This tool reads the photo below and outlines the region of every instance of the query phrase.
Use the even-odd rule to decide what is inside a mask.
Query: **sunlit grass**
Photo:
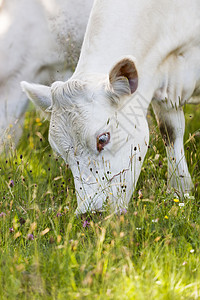
[[[55,157],[48,143],[48,121],[42,122],[34,111],[27,111],[23,136],[18,148],[11,155],[3,154],[0,161],[0,299],[146,299],[178,299],[200,299],[200,253],[199,249],[200,233],[200,218],[199,214],[200,198],[200,140],[199,131],[200,106],[186,108],[186,116],[187,122],[185,140],[186,156],[195,187],[194,199],[187,199],[183,202],[167,192],[167,162],[164,148],[155,122],[151,118],[151,139],[148,154],[145,160],[136,190],[131,201],[128,212],[120,215],[109,215],[109,212],[100,215],[93,215],[92,220],[86,223],[80,218],[74,216],[76,205],[73,181],[70,171],[62,160]]]

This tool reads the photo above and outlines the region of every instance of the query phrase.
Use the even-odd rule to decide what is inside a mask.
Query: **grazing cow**
[[[56,80],[64,79],[63,75],[68,69],[71,72],[67,74],[68,79],[75,68],[86,27],[93,0],[13,0],[4,0],[0,2],[0,145],[8,134],[7,129],[10,124],[16,141],[19,136],[23,122],[23,115],[28,103],[27,98],[22,92],[20,85],[20,81],[26,78],[30,81],[41,82],[45,84],[49,84]]]
[[[88,210],[101,210],[108,202],[113,209],[126,208],[135,187],[148,146],[149,138],[149,130],[146,118],[147,108],[151,102],[153,107],[167,151],[168,163],[168,179],[169,183],[179,195],[190,192],[192,187],[192,183],[185,158],[183,140],[185,125],[183,110],[184,103],[199,102],[200,82],[200,0],[163,0],[159,1],[151,0],[96,0],[91,13],[78,64],[73,76],[66,82],[56,82],[50,87],[22,82],[22,88],[30,99],[51,115],[49,135],[49,141],[53,149],[62,156],[71,168],[74,178],[78,204],[77,213],[83,213]]]

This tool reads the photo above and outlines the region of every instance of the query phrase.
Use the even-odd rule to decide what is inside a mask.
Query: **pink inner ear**
[[[138,75],[137,70],[133,61],[128,58],[124,58],[114,66],[109,75],[109,77],[111,84],[120,77],[126,77],[128,80],[131,92],[131,94],[135,92],[138,86]]]
[[[131,94],[135,92],[137,88],[138,84],[138,78],[136,78],[132,79],[128,78],[129,84],[131,90]]]

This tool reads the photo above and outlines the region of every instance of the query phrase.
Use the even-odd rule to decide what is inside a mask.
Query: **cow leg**
[[[158,103],[157,101],[153,101],[152,104],[156,117],[163,140],[165,144],[167,154],[168,162],[168,183],[169,187],[173,187],[176,193],[180,196],[190,192],[193,186],[193,185],[185,157],[184,151],[183,140],[185,128],[185,122],[184,113],[182,107],[174,108],[166,108],[166,103]]]

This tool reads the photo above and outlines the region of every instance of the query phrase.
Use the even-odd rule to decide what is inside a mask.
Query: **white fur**
[[[19,134],[19,130],[23,123],[24,112],[28,104],[27,97],[22,93],[19,82],[25,79],[29,81],[40,82],[44,84],[49,84],[56,80],[65,78],[70,76],[76,65],[89,14],[93,0],[29,0],[3,0],[0,7],[0,143],[2,145],[4,134],[6,138],[6,131],[10,124],[13,125],[12,130],[16,129],[13,134],[16,141]]]
[[[52,88],[52,100],[48,100],[52,111],[50,124],[49,139],[52,146],[69,164],[72,170],[74,177],[78,203],[77,212],[84,212],[88,210],[101,209],[106,198],[115,209],[127,206],[136,184],[147,149],[149,136],[149,131],[146,119],[146,113],[151,100],[159,124],[169,125],[172,133],[167,142],[167,147],[169,178],[169,184],[181,195],[191,190],[192,183],[185,159],[183,146],[184,118],[181,106],[193,96],[198,97],[200,82],[200,0],[163,0],[159,1],[151,0],[96,0],[89,20],[79,61],[75,72],[70,80],[65,83],[60,83],[57,92]],[[124,74],[114,82],[110,81],[112,70],[118,69],[124,60],[130,60],[129,68],[133,68],[133,73],[138,74],[138,88],[132,95],[127,87],[128,81],[123,78]],[[105,132],[110,132],[111,138],[109,143],[101,153],[97,152],[96,137]],[[78,82],[81,88],[79,93],[71,86],[74,81]],[[73,94],[65,93],[65,85]],[[36,97],[40,98],[40,88]],[[121,149],[116,148],[121,142]]]

